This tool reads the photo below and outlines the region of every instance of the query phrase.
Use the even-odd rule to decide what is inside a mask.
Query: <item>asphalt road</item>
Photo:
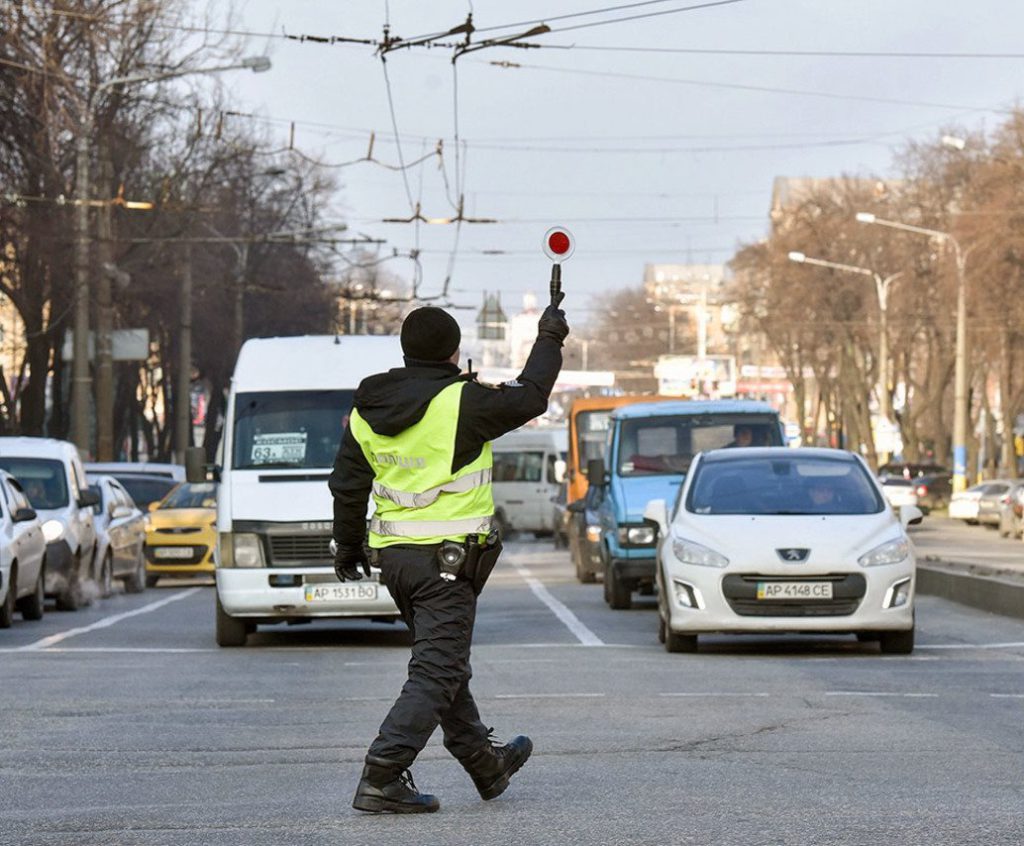
[[[850,637],[705,638],[697,655],[668,655],[657,642],[653,598],[643,599],[632,611],[609,611],[598,586],[575,583],[565,554],[539,542],[512,544],[482,598],[474,652],[474,688],[485,720],[501,737],[524,731],[535,739],[534,756],[501,798],[485,804],[436,738],[413,767],[418,785],[442,798],[439,814],[413,817],[361,816],[349,805],[367,745],[404,678],[407,638],[399,627],[359,622],[262,629],[244,650],[220,650],[213,644],[213,590],[204,586],[163,585],[137,596],[118,595],[77,613],[48,613],[44,621],[0,632],[0,844],[245,844],[526,844],[930,844],[1019,844],[1023,839],[1024,624],[928,597],[918,599],[919,647],[912,657],[886,656]]]

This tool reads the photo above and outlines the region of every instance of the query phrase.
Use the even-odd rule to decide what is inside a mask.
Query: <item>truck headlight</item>
[[[263,548],[259,535],[251,533],[221,533],[218,538],[219,548],[219,566],[226,568],[257,568],[266,566],[263,554]]]
[[[619,541],[622,545],[633,546],[649,546],[654,544],[656,539],[656,531],[653,526],[645,525],[636,525],[634,526],[620,526],[618,530],[618,535]]]
[[[899,563],[908,557],[910,551],[908,541],[904,538],[896,538],[880,545],[859,557],[858,562],[862,567],[869,567]]]
[[[65,532],[65,526],[60,520],[54,519],[50,519],[43,523],[41,528],[46,542],[51,543],[55,542],[61,539]]]
[[[672,541],[672,548],[674,556],[682,563],[718,568],[725,568],[729,563],[728,558],[711,549],[684,538],[673,536]]]

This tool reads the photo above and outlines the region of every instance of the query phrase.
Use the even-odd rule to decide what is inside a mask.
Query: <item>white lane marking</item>
[[[604,646],[603,641],[579,620],[577,616],[566,606],[554,597],[542,583],[531,575],[530,571],[517,563],[513,563],[515,568],[537,598],[541,600],[584,646]]]
[[[51,635],[19,648],[19,651],[36,651],[43,650],[69,638],[84,634],[111,626],[126,619],[156,610],[168,604],[185,598],[203,589],[202,587],[195,587],[173,594],[157,601],[133,610],[105,617],[89,625],[71,629]]]
[[[939,694],[929,693],[909,693],[893,692],[871,691],[828,691],[823,695],[828,696],[869,697],[892,697],[915,698],[937,698]]]
[[[1024,648],[1024,642],[1007,642],[1003,643],[973,644],[947,644],[917,645],[915,649],[934,650],[959,650],[980,649],[984,650],[991,649],[999,649]]]
[[[1024,699],[1024,694],[1017,694],[995,693],[991,693],[990,696],[992,698],[1009,699]]]
[[[535,693],[533,694],[499,694],[495,695],[494,699],[550,699],[573,698],[602,698],[606,696],[606,693]]]
[[[176,654],[212,652],[221,652],[221,649],[207,648],[193,648],[177,647],[157,648],[135,647],[53,647],[33,649],[30,652],[46,654],[100,653]],[[9,648],[0,648],[0,653],[15,653],[24,652],[27,647],[13,647]]]
[[[741,698],[762,698],[771,696],[766,692],[741,693],[729,692],[663,692],[658,694],[661,697],[718,697]]]

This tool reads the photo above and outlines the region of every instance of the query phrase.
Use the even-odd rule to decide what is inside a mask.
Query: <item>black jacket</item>
[[[365,378],[355,393],[354,406],[377,435],[395,436],[420,421],[432,399],[444,388],[460,380],[465,382],[461,401],[452,468],[453,473],[475,460],[486,443],[544,413],[562,363],[561,347],[555,340],[537,338],[519,379],[496,387],[485,386],[460,373],[458,366],[446,363],[407,362],[407,366]],[[366,510],[375,474],[350,430],[346,426],[329,481],[334,500],[333,535],[338,544],[341,558],[360,557],[366,531]]]

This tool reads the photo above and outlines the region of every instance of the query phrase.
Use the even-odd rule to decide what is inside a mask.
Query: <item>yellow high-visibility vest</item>
[[[491,483],[493,466],[491,446],[488,442],[473,462],[453,473],[452,465],[462,392],[465,383],[460,381],[446,387],[434,397],[420,421],[394,437],[377,434],[354,409],[350,416],[349,427],[375,474],[372,491],[375,510],[369,526],[369,545],[375,549],[398,544],[432,544],[448,540],[463,541],[470,534],[486,535],[492,529],[494,509]]]

